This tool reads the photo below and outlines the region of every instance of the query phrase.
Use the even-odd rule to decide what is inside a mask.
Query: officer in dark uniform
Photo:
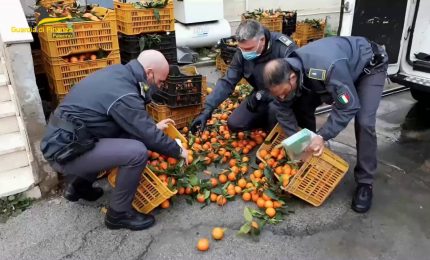
[[[231,95],[239,81],[244,77],[254,88],[253,93],[245,100],[241,104],[230,116],[227,123],[230,130],[235,131],[251,130],[261,126],[271,130],[276,123],[276,119],[272,105],[273,97],[264,91],[263,72],[264,65],[269,61],[276,58],[283,58],[288,56],[291,52],[297,48],[296,44],[288,37],[280,33],[270,32],[255,20],[246,20],[241,23],[236,32],[236,37],[239,49],[234,56],[224,77],[219,79],[212,93],[207,97],[204,111],[191,123],[191,131],[196,132],[198,128],[203,129],[207,121],[218,106]]]
[[[105,219],[106,226],[111,229],[126,228],[134,230],[141,230],[154,225],[154,216],[137,213],[131,206],[142,172],[146,166],[148,158],[148,150],[154,151],[164,155],[179,158],[187,158],[187,150],[181,148],[179,144],[165,135],[163,131],[172,120],[165,120],[156,124],[149,116],[145,109],[145,105],[148,101],[151,91],[156,88],[166,79],[169,72],[169,66],[162,53],[152,50],[141,52],[137,60],[133,60],[125,65],[113,65],[98,71],[85,78],[75,85],[51,116],[45,135],[41,143],[41,150],[45,158],[55,170],[63,174],[67,180],[67,184],[64,194],[65,198],[71,201],[82,199],[93,201],[103,195],[103,189],[91,187],[100,171],[119,167],[116,183],[110,199],[110,204]]]
[[[264,71],[265,85],[277,99],[276,104],[278,108],[277,118],[287,135],[292,135],[301,127],[316,132],[315,110],[322,102],[333,104],[331,113],[326,122],[318,131],[317,136],[313,138],[307,150],[313,151],[315,155],[320,155],[324,147],[324,142],[336,137],[347,125],[351,119],[355,118],[355,130],[357,145],[357,164],[354,171],[357,187],[352,204],[354,210],[361,213],[368,211],[371,205],[373,180],[377,167],[377,143],[375,130],[376,112],[378,108],[383,90],[388,68],[388,56],[382,47],[362,37],[329,37],[311,43],[293,52],[289,58],[274,60],[267,64]]]

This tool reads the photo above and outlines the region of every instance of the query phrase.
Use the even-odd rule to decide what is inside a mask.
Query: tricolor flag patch
[[[348,93],[343,93],[338,96],[338,100],[341,104],[345,104],[344,105],[349,103],[350,101],[350,95],[349,97]]]

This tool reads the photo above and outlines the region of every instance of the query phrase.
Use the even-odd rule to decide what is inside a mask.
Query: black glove
[[[263,104],[266,104],[273,100],[273,97],[269,95],[266,91],[262,90],[260,90],[253,93],[247,98],[246,102],[247,108],[249,111],[254,113],[257,112],[259,106]]]
[[[198,130],[203,131],[206,126],[206,124],[207,120],[211,118],[213,110],[207,109],[205,109],[191,124],[190,129],[191,133],[195,134]]]

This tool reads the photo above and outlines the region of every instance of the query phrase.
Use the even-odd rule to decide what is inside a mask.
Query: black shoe
[[[133,210],[132,212],[118,212],[113,210],[110,207],[107,211],[105,218],[105,224],[108,229],[119,229],[124,228],[129,229],[134,231],[146,229],[154,225],[155,219],[152,215],[139,213]]]
[[[368,211],[370,209],[372,201],[372,185],[368,184],[359,184],[357,188],[356,189],[352,202],[352,206],[351,207],[355,212],[360,213],[364,213]]]
[[[68,200],[74,202],[78,201],[79,199],[83,199],[89,201],[94,201],[100,198],[103,194],[103,189],[99,187],[97,187],[93,188],[91,183],[87,181],[80,178],[76,178],[76,179],[66,185],[63,196]]]

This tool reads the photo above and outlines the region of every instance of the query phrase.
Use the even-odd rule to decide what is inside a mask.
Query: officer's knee
[[[370,130],[374,130],[375,128],[375,120],[372,120],[372,118],[366,117],[360,117],[360,116],[356,118],[357,122],[360,127],[361,128]]]
[[[148,159],[148,150],[145,145],[141,142],[136,140],[135,142],[130,143],[125,147],[121,149],[126,149],[130,156],[129,155],[129,160],[127,164],[130,166],[145,165]]]

